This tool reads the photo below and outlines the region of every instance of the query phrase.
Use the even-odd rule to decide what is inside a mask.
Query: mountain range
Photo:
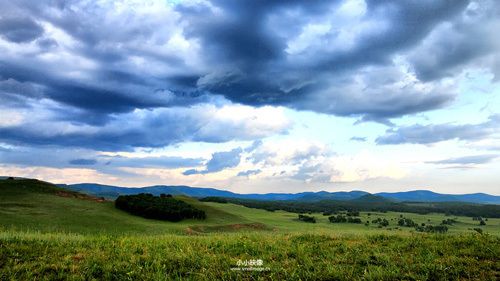
[[[364,191],[351,191],[329,192],[325,191],[313,192],[289,193],[242,194],[213,188],[207,188],[184,186],[170,186],[162,185],[134,188],[105,185],[90,183],[82,183],[80,184],[60,184],[59,186],[73,190],[93,195],[112,199],[122,195],[128,195],[142,193],[150,193],[156,195],[164,194],[181,195],[186,195],[192,197],[210,197],[208,196],[261,200],[285,200],[308,201],[312,202],[324,200],[373,200],[384,198],[391,201],[398,202],[408,201],[415,202],[461,202],[485,204],[500,204],[500,196],[491,195],[483,193],[463,194],[460,195],[436,193],[428,190],[419,190],[389,193],[385,192],[371,194]],[[365,195],[376,195],[372,197]]]

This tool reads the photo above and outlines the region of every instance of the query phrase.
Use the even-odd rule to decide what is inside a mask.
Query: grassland
[[[312,214],[318,219],[316,224],[297,221],[297,214],[280,211],[271,212],[232,204],[200,202],[192,198],[178,197],[207,212],[207,221],[187,220],[176,223],[150,220],[130,215],[114,208],[112,202],[100,202],[94,198],[62,193],[40,182],[20,181],[13,184],[0,181],[0,280],[173,280],[235,280],[358,280],[498,280],[500,276],[500,219],[488,219],[482,236],[472,229],[479,227],[478,222],[466,217],[447,217],[442,214],[421,215],[406,213],[361,213],[362,222],[380,217],[390,220],[389,228],[379,228],[374,224],[332,224],[322,214]],[[435,235],[414,232],[413,228],[397,227],[397,219],[402,215],[416,222],[437,225],[446,217],[458,220],[446,234]],[[262,271],[236,271],[238,261],[263,260]]]

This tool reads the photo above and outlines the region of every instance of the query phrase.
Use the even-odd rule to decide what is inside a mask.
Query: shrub
[[[457,222],[455,219],[446,219],[444,220],[443,220],[441,224],[446,225],[452,225]]]
[[[388,226],[389,225],[389,221],[386,219],[378,218],[374,220],[372,220],[372,223],[376,223],[379,224],[379,228]]]
[[[347,223],[358,223],[358,224],[362,223],[361,219],[359,218],[348,217],[347,221],[349,222]]]
[[[433,225],[429,225],[425,226],[419,226],[415,227],[416,231],[422,232],[435,233],[444,233],[448,231],[448,227],[444,225],[432,226]]]
[[[329,221],[332,223],[360,223],[358,224],[362,223],[361,219],[359,218],[350,217],[346,217],[341,215],[336,215],[338,216],[331,216],[329,217]]]
[[[408,218],[401,218],[398,220],[398,224],[399,226],[410,227],[417,227],[415,226],[419,225],[412,220]]]
[[[316,220],[314,216],[311,216],[299,214],[298,217],[299,220],[306,222],[312,223],[316,223]]]
[[[359,211],[348,211],[347,214],[347,216],[352,216],[356,217],[359,216]]]
[[[347,218],[346,217],[341,215],[336,215],[338,216],[331,216],[329,217],[329,221],[332,223],[343,223],[347,222]]]

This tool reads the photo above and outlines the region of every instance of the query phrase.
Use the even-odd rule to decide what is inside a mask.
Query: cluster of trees
[[[316,220],[314,216],[305,215],[301,214],[299,214],[298,217],[299,220],[306,222],[312,223],[316,223]]]
[[[142,193],[135,195],[123,195],[118,197],[115,201],[115,207],[135,215],[147,218],[162,220],[166,220],[176,222],[185,219],[205,219],[206,215],[205,212],[194,207],[183,201],[175,199],[170,195],[163,194],[158,197],[151,194]]]
[[[435,226],[429,225],[425,225],[427,226],[417,226],[415,227],[416,231],[422,232],[437,233],[445,233],[448,231],[448,227],[444,225],[439,225]]]
[[[361,219],[360,218],[348,216],[348,217],[342,215],[339,215],[335,216],[331,216],[328,218],[331,223],[362,223]],[[359,213],[358,214],[359,216]]]
[[[323,213],[329,215],[343,211],[354,212],[364,211],[369,212],[386,212],[390,211],[397,212],[403,212],[423,214],[436,213],[441,213],[458,216],[481,217],[489,217],[500,218],[500,205],[485,205],[450,202],[416,203],[376,202],[362,202],[350,201],[328,200],[319,201],[312,204],[310,202],[286,200],[287,201],[273,201],[235,198],[215,197],[207,197],[200,200],[202,201],[219,202],[223,203],[227,202],[241,205],[252,208],[263,209],[270,211],[281,210],[298,213]]]
[[[486,225],[486,224],[485,220],[487,221],[488,219],[483,219],[483,218],[479,216],[480,217],[473,217],[474,222],[475,221],[479,221],[479,225],[484,226],[482,225]]]
[[[412,220],[413,219],[405,218],[401,218],[398,220],[398,224],[399,226],[408,227],[415,227],[419,225]]]
[[[457,222],[455,219],[446,219],[444,220],[443,220],[441,224],[444,225],[452,225]]]
[[[380,225],[378,226],[381,227],[385,227],[389,225],[389,221],[387,219],[383,218],[384,219],[380,218],[378,218],[373,220],[372,219],[372,223]]]

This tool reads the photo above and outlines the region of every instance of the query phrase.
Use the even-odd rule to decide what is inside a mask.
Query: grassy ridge
[[[345,280],[453,280],[460,279],[483,280],[498,280],[499,272],[500,241],[497,237],[473,234],[448,236],[438,235],[379,235],[339,236],[322,234],[279,234],[275,233],[221,234],[195,237],[174,235],[141,237],[85,236],[3,232],[0,236],[0,280],[68,279],[73,280],[172,280],[176,279],[199,280]],[[263,267],[270,270],[259,272],[238,272],[230,269],[237,267],[238,260],[263,259]]]
[[[200,224],[198,220],[186,220],[176,223],[152,220],[130,215],[123,211],[116,209],[111,201],[99,202],[91,198],[75,196],[71,197],[58,193],[64,190],[47,183],[31,180],[20,180],[12,181],[0,180],[0,230],[11,229],[23,231],[64,232],[87,234],[142,234],[146,233],[150,235],[170,233],[185,233],[186,228],[194,224]],[[196,200],[184,197],[178,197],[205,211],[208,217],[202,224],[213,225],[250,222],[240,216],[200,203]]]

